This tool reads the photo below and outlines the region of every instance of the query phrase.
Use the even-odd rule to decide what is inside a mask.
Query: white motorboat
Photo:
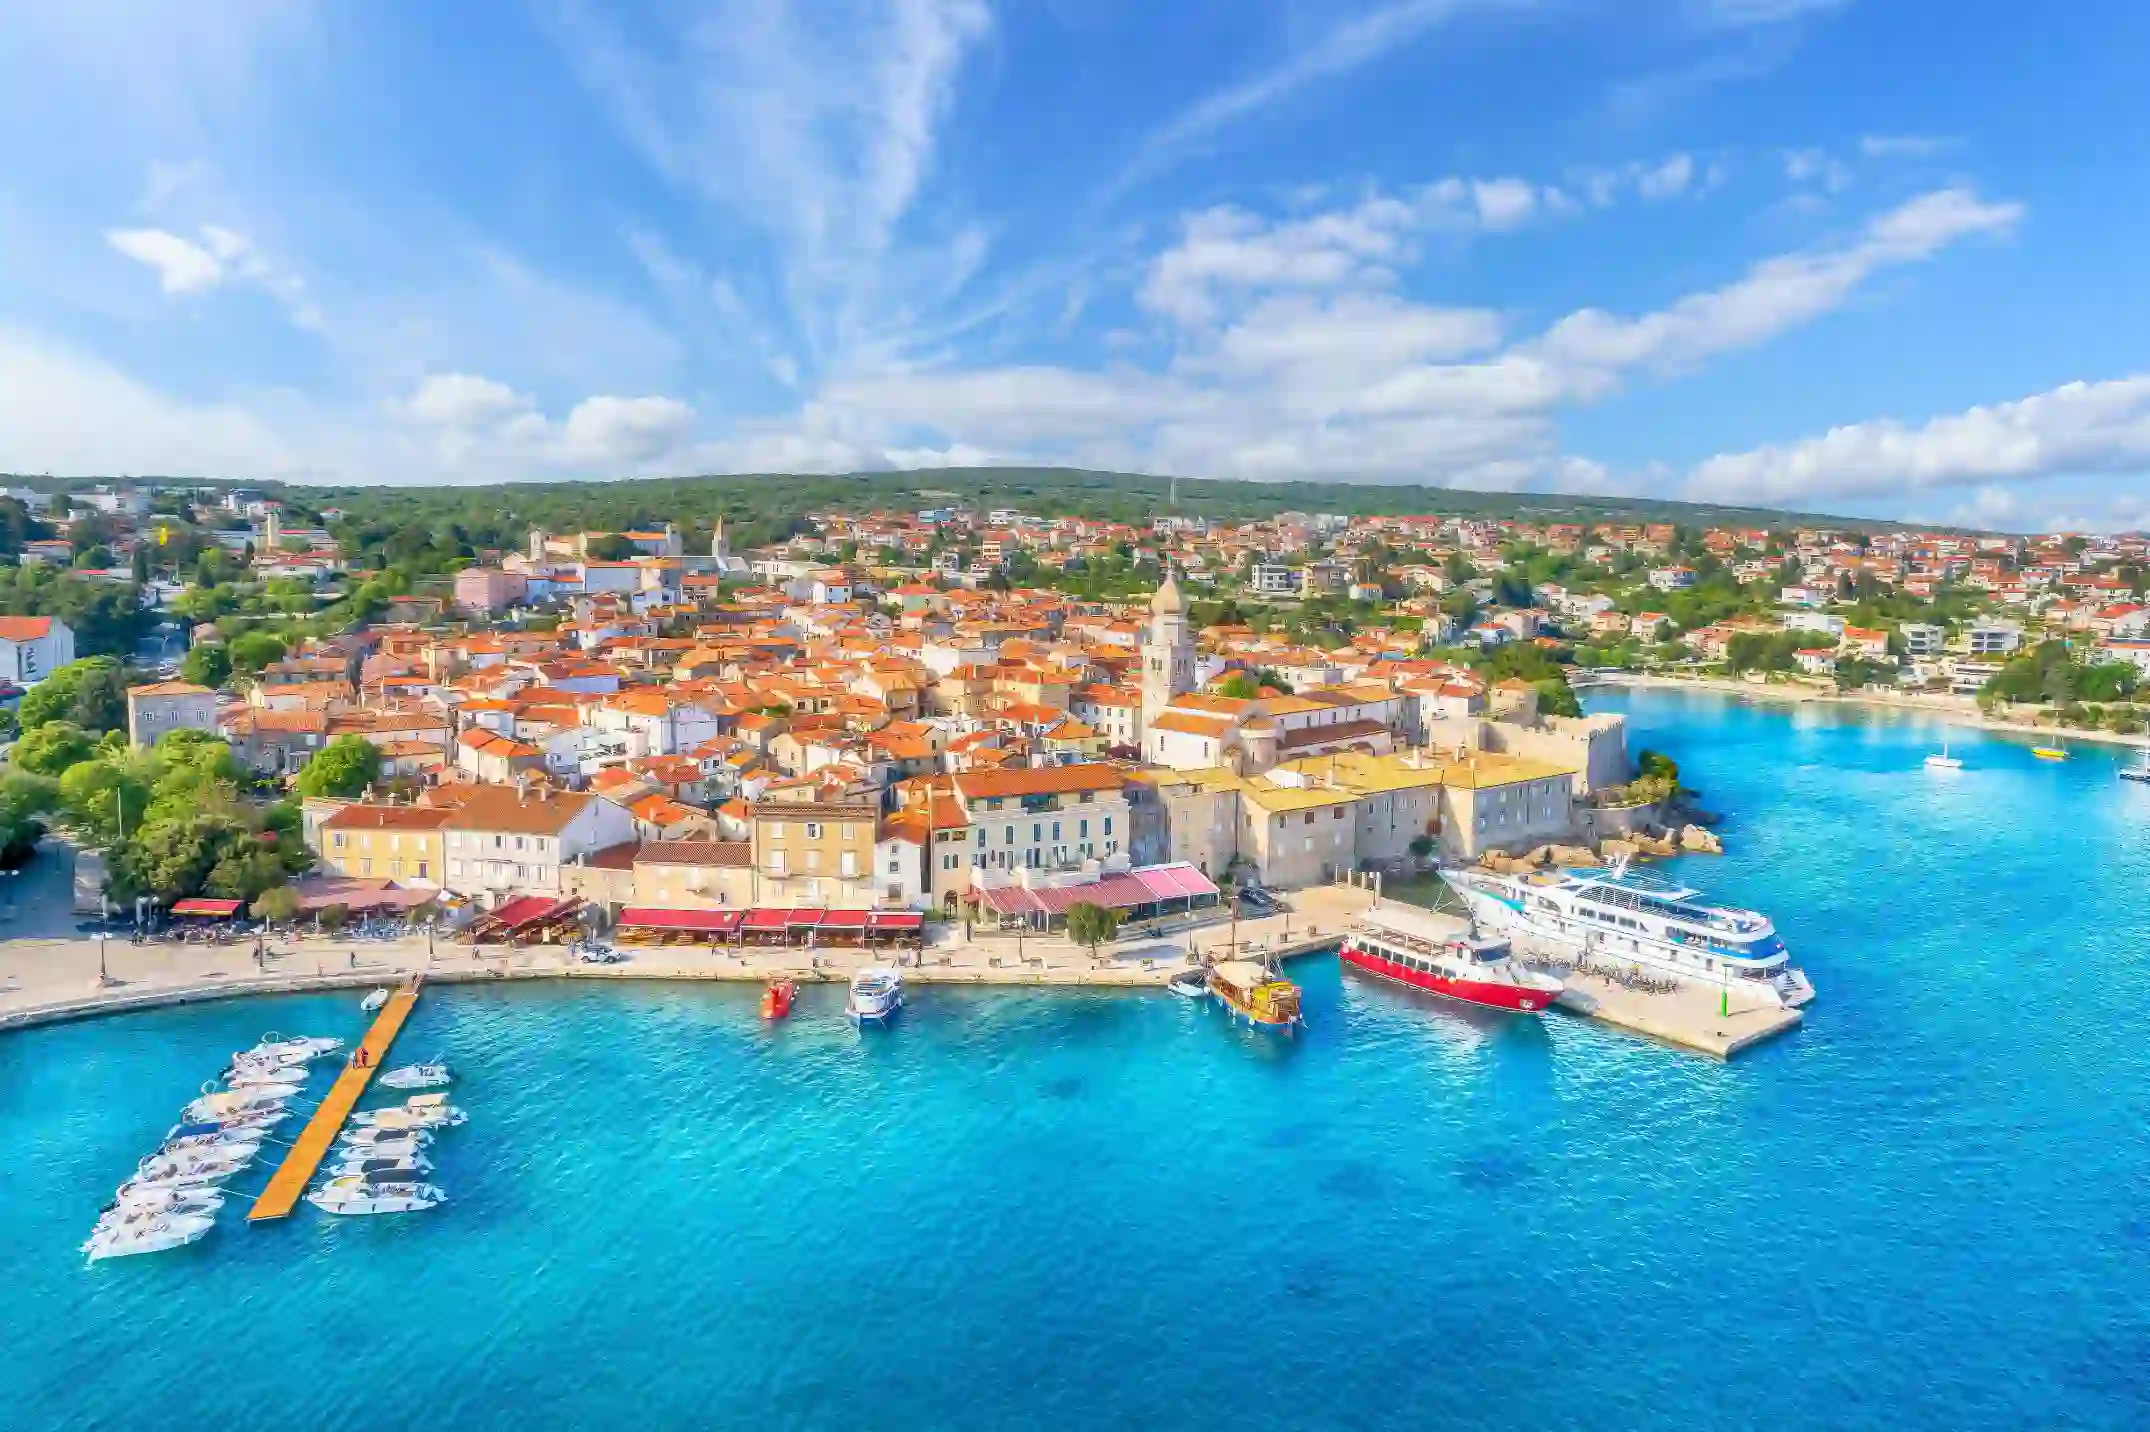
[[[416,1181],[433,1171],[434,1165],[423,1153],[413,1152],[399,1157],[363,1156],[345,1157],[327,1170],[332,1177],[368,1177],[400,1182],[399,1175],[407,1175],[410,1181]]]
[[[192,1148],[212,1148],[247,1142],[259,1142],[263,1134],[259,1127],[234,1127],[211,1122],[178,1124],[169,1131],[160,1145],[160,1153]]]
[[[384,1008],[392,992],[386,988],[377,988],[362,999],[360,1006],[361,1012],[369,1014],[375,1013]]]
[[[1173,994],[1182,998],[1199,999],[1209,997],[1208,975],[1202,968],[1190,968],[1176,973],[1167,981],[1167,989]]]
[[[244,1055],[281,1060],[288,1062],[309,1061],[340,1050],[344,1047],[344,1041],[336,1038],[318,1037],[301,1037],[286,1039],[272,1031]]]
[[[443,1059],[389,1070],[379,1075],[376,1082],[386,1088],[398,1090],[420,1090],[446,1087],[453,1079],[448,1065]]]
[[[223,1203],[223,1190],[214,1186],[177,1187],[161,1185],[140,1185],[115,1197],[102,1213],[99,1226],[123,1220],[129,1216],[146,1213],[167,1213],[213,1216]]]
[[[280,1086],[297,1087],[302,1085],[310,1073],[304,1065],[290,1066],[236,1067],[226,1073],[224,1081],[233,1091]]]
[[[185,1139],[161,1145],[150,1157],[154,1159],[205,1162],[221,1162],[241,1158],[249,1160],[258,1155],[262,1142],[259,1137],[237,1137],[209,1138],[191,1136]]]
[[[308,1197],[308,1201],[325,1212],[340,1215],[368,1215],[424,1211],[445,1201],[445,1193],[434,1185],[408,1182],[376,1182],[363,1176],[349,1176],[331,1179]]]
[[[461,1126],[467,1119],[465,1112],[447,1104],[445,1093],[413,1095],[403,1105],[365,1111],[352,1115],[350,1123],[357,1128],[401,1129],[429,1129]]]
[[[214,1130],[224,1132],[255,1132],[264,1131],[285,1121],[290,1115],[290,1111],[279,1104],[250,1107],[227,1115],[190,1120],[174,1127],[166,1137],[178,1137],[187,1132],[202,1130]]]
[[[431,1130],[422,1128],[384,1129],[367,1126],[347,1129],[340,1137],[340,1143],[350,1149],[367,1151],[368,1156],[387,1157],[424,1148],[431,1142]]]
[[[299,1086],[290,1084],[272,1084],[206,1094],[184,1107],[182,1117],[191,1122],[212,1121],[265,1108],[281,1108],[284,1101],[299,1093]]]
[[[851,980],[846,1005],[846,1013],[856,1021],[882,1021],[892,1016],[904,1003],[902,977],[899,971],[889,967],[865,967],[856,972]]]
[[[258,1145],[248,1145],[230,1149],[186,1150],[166,1155],[154,1155],[143,1160],[137,1170],[137,1177],[147,1181],[195,1179],[216,1182],[232,1176],[250,1164],[258,1151]]]
[[[95,1233],[82,1247],[92,1261],[164,1251],[196,1242],[214,1226],[214,1220],[206,1216],[175,1215],[158,1216],[139,1224],[130,1223]]]

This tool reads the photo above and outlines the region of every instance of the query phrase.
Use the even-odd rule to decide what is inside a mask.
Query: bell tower
[[[1142,648],[1141,710],[1145,732],[1159,713],[1178,695],[1195,689],[1194,651],[1188,625],[1187,603],[1169,569],[1151,602],[1149,630]]]

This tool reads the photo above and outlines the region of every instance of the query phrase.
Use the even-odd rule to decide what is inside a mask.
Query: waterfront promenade
[[[279,944],[259,967],[251,945],[105,942],[104,964],[115,983],[100,984],[97,939],[20,939],[0,941],[0,1030],[110,1012],[247,995],[391,984],[409,973],[444,983],[491,979],[634,979],[764,981],[777,977],[843,982],[859,967],[891,960],[885,950],[683,946],[623,946],[629,959],[618,965],[575,964],[562,946],[482,946],[437,940],[431,952],[423,939],[354,942],[312,938]],[[923,951],[906,953],[906,978],[914,983],[1155,988],[1190,962],[1190,950],[1222,955],[1235,927],[1223,916],[1151,935],[1132,930],[1095,953],[1060,936],[977,935],[965,942],[959,925],[933,928]],[[1334,945],[1348,921],[1373,902],[1369,892],[1347,886],[1324,886],[1293,893],[1290,913],[1238,921],[1236,937],[1282,955]]]

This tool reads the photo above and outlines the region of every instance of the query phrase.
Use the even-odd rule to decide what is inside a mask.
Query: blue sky
[[[2034,13],[2002,0],[1919,6],[1862,0],[863,0],[342,0],[78,0],[0,10],[0,470],[417,482],[1043,461],[1162,472],[1692,496],[2022,528],[2150,524],[2150,291],[2140,265],[2149,8],[2093,3]]]

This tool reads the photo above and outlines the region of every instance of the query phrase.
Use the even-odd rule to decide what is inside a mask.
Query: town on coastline
[[[1280,513],[1233,523],[1167,513],[1143,524],[949,502],[903,512],[822,510],[735,552],[720,516],[689,541],[690,514],[622,531],[527,529],[514,547],[481,547],[426,521],[309,504],[301,490],[146,484],[11,489],[0,501],[0,528],[15,549],[0,656],[15,733],[0,784],[0,866],[75,859],[75,914],[117,913],[117,929],[369,932],[474,947],[637,947],[635,969],[752,977],[895,956],[925,976],[1159,982],[1194,950],[1231,958],[1334,947],[1385,886],[1513,933],[1519,954],[1559,965],[1582,1008],[1726,1053],[1737,1014],[1785,1028],[1812,992],[1767,941],[1719,947],[1754,918],[1629,871],[1632,858],[1720,848],[1664,756],[1628,751],[1623,717],[1580,712],[1569,677],[1639,671],[1974,699],[2005,716],[2134,731],[2136,678],[2150,658],[2142,540]],[[1709,992],[1687,1016],[1620,1016],[1659,977]],[[1693,930],[1571,934],[1603,902]],[[36,972],[16,959],[0,1000],[29,1004]]]

